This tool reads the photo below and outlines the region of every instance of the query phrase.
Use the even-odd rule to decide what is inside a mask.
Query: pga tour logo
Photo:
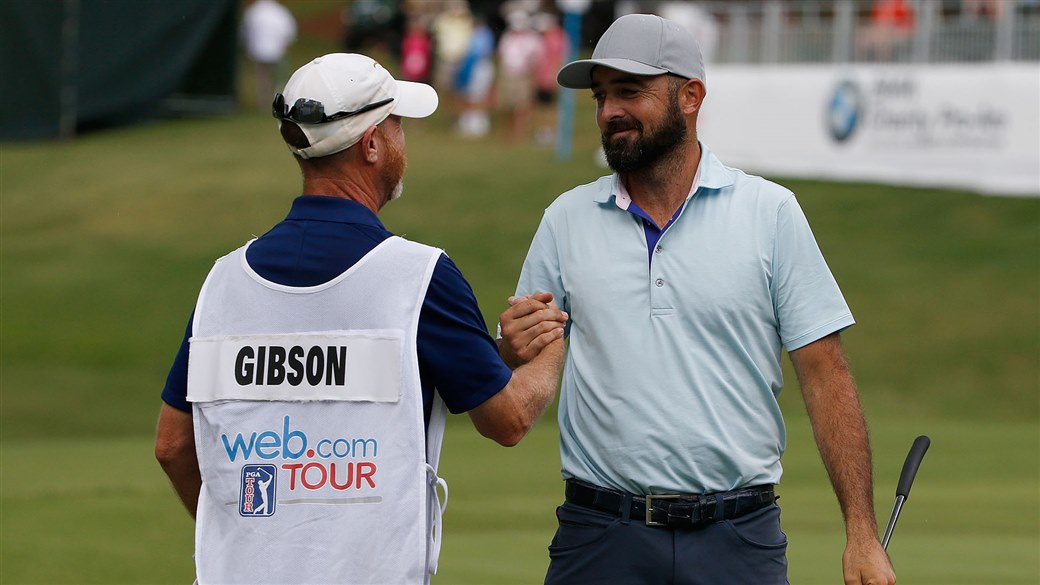
[[[241,516],[250,517],[269,517],[275,513],[277,470],[275,465],[261,464],[248,464],[243,467],[239,503],[239,512]]]

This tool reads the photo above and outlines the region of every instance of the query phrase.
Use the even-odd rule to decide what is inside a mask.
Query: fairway
[[[150,456],[151,443],[146,437],[15,441],[4,445],[2,583],[191,583],[192,526]],[[886,521],[903,454],[914,433],[925,431],[934,439],[889,549],[902,583],[934,584],[1035,584],[1038,552],[1035,466],[1028,475],[1006,461],[1030,461],[1038,438],[1034,424],[989,422],[968,426],[960,421],[887,420],[874,424],[878,479],[876,503],[881,524]],[[477,436],[467,424],[452,424],[447,431],[442,475],[449,481],[450,494],[440,572],[434,584],[540,584],[548,559],[545,549],[555,527],[553,512],[561,497],[553,424],[541,424],[517,449],[505,450]],[[822,584],[839,582],[843,531],[805,420],[795,415],[786,463],[787,475],[779,490],[785,528],[790,540],[791,583]]]
[[[243,113],[219,119],[177,120],[89,135],[70,142],[0,145],[0,361],[0,583],[191,583],[192,524],[152,456],[152,437],[161,389],[200,285],[214,260],[282,218],[299,187],[298,171],[263,113]],[[777,179],[795,191],[859,323],[843,336],[867,411],[875,450],[876,506],[882,530],[890,512],[900,467],[914,436],[927,433],[933,440],[889,548],[902,584],[1012,584],[1040,583],[1040,200],[987,197],[952,191]],[[405,195],[381,215],[390,231],[445,249],[470,280],[491,329],[506,302],[543,209],[558,193],[606,173],[594,164],[595,138],[587,96],[579,95],[578,139],[571,161],[557,161],[551,150],[456,138],[441,117],[406,124],[409,158]],[[451,417],[441,471],[451,487],[440,571],[434,584],[540,584],[562,494],[553,411],[517,449],[503,449],[478,436],[465,417]],[[838,583],[844,535],[839,512],[816,453],[793,374],[786,363],[783,402],[790,440],[780,490],[793,585]]]

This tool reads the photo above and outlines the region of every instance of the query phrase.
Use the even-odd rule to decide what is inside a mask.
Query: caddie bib
[[[425,583],[436,570],[441,512],[438,484],[447,498],[446,484],[436,476],[445,415],[444,405],[436,398],[428,432],[425,428],[416,344],[419,313],[440,250],[391,236],[339,277],[315,287],[288,287],[264,280],[246,263],[246,245],[216,262],[202,289],[196,307],[188,370],[188,400],[192,402],[196,445],[203,483],[197,512],[195,558],[198,583]]]

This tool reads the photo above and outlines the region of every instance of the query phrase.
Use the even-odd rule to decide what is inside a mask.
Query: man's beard
[[[608,164],[616,173],[626,173],[643,170],[651,167],[673,151],[676,146],[684,142],[687,137],[686,124],[678,105],[677,96],[673,95],[670,100],[665,118],[656,132],[648,135],[643,135],[643,124],[636,119],[625,119],[608,122],[602,134],[601,141]],[[635,129],[638,134],[635,138],[625,138],[609,139],[610,134],[627,129]]]
[[[387,152],[386,164],[383,171],[383,186],[389,193],[387,202],[399,199],[403,192],[403,178],[407,164],[406,154],[389,140],[386,140]]]

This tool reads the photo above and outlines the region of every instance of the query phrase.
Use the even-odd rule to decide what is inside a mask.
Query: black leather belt
[[[622,517],[628,505],[630,519],[645,522],[647,526],[667,527],[681,529],[692,529],[722,520],[736,518],[769,505],[777,499],[773,485],[754,486],[726,492],[698,495],[655,495],[643,496],[627,494],[569,478],[566,482],[565,495],[566,501],[579,506]]]

